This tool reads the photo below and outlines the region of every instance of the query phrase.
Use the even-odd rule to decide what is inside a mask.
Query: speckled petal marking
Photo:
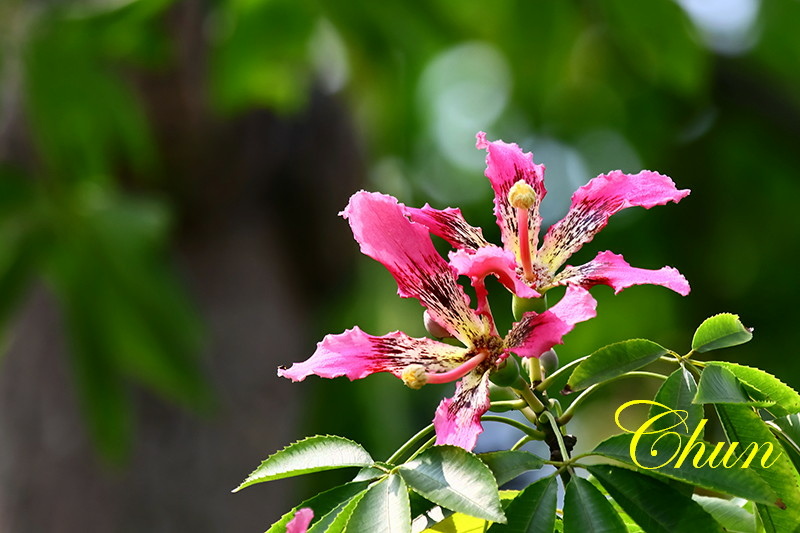
[[[454,336],[466,344],[485,333],[489,328],[469,306],[469,301],[461,286],[457,282],[455,273],[434,247],[426,227],[408,219],[401,204],[391,196],[361,191],[352,196],[348,205],[342,214],[350,224],[355,238],[363,253],[382,263],[396,279],[399,296],[417,298],[428,310],[431,316]]]
[[[526,312],[520,321],[514,324],[505,339],[505,346],[518,355],[526,357],[538,357],[555,345],[563,343],[563,337],[572,330],[575,324],[587,320],[596,316],[596,302],[586,289],[575,286],[569,286],[564,296],[555,306],[540,314],[533,312]]]
[[[364,332],[357,326],[340,334],[327,336],[319,343],[313,355],[304,362],[294,363],[289,369],[278,369],[278,375],[297,381],[301,381],[311,374],[326,378],[345,376],[352,380],[359,379],[377,372],[390,372],[400,378],[404,368],[412,364],[422,365],[427,372],[441,373],[457,367],[470,358],[467,349],[446,344],[427,338],[413,338],[401,332],[394,332],[384,336],[373,336]]]
[[[635,285],[648,284],[659,285],[670,289],[684,296],[690,292],[690,287],[688,282],[680,272],[674,268],[667,266],[654,270],[631,267],[622,256],[609,251],[605,251],[598,254],[595,259],[583,265],[577,266],[567,266],[554,278],[553,285],[578,285],[588,288],[598,284],[609,285],[617,293],[626,288]]]
[[[487,412],[490,404],[488,372],[473,371],[457,383],[456,391],[454,397],[442,400],[435,413],[434,422],[437,436],[436,445],[447,444],[459,446],[469,451],[475,447],[478,437],[483,430],[480,417]]]
[[[544,238],[542,247],[538,255],[541,262],[554,272],[573,254],[594,237],[607,223],[610,216],[628,207],[640,206],[648,209],[656,205],[663,205],[670,201],[677,202],[691,192],[687,190],[677,190],[671,179],[664,175],[646,170],[635,174],[625,174],[620,171],[615,171],[596,177],[573,194],[570,208],[566,216],[550,228]]]
[[[544,165],[534,164],[532,154],[521,150],[517,144],[500,141],[488,142],[484,132],[478,132],[476,148],[487,150],[485,175],[489,180],[495,193],[494,204],[494,211],[501,234],[505,249],[510,251],[519,259],[519,235],[516,209],[510,205],[508,195],[513,185],[522,179],[533,188],[536,196],[533,204],[528,211],[528,230],[530,250],[535,250],[538,244],[538,235],[541,224],[539,209],[540,204],[547,192],[544,185]]]
[[[430,232],[444,239],[456,248],[475,250],[489,244],[484,238],[481,229],[468,225],[459,208],[447,208],[443,210],[437,210],[427,204],[422,208],[404,207],[405,211],[412,221],[426,226]]]

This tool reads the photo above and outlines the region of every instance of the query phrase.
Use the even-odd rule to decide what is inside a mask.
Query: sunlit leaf
[[[336,436],[313,436],[294,443],[275,453],[263,461],[260,466],[249,475],[234,491],[238,491],[252,484],[327,470],[348,467],[365,467],[372,464],[373,460],[362,446],[350,440]]]

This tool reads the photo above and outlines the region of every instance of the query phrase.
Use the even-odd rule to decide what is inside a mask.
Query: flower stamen
[[[401,378],[408,387],[414,389],[419,389],[423,386],[429,383],[439,384],[451,382],[459,379],[471,371],[486,359],[490,353],[486,350],[482,350],[465,362],[454,369],[445,372],[437,373],[430,373],[426,372],[424,366],[419,364],[412,364],[405,367],[402,372]]]
[[[510,189],[508,195],[508,199],[511,206],[517,210],[517,221],[519,236],[519,258],[523,271],[523,276],[525,280],[533,282],[535,278],[532,269],[529,230],[529,210],[535,204],[536,194],[533,188],[523,180],[518,180]]]

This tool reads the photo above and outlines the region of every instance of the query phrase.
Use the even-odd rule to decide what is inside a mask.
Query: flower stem
[[[484,415],[480,420],[485,421],[500,422],[516,428],[525,433],[529,440],[544,440],[545,436],[545,433],[530,427],[519,421],[505,417],[490,415]]]
[[[416,458],[417,456],[435,443],[437,438],[435,435],[427,441],[408,458],[405,462],[409,462]]]
[[[417,445],[419,441],[434,429],[433,424],[429,424],[412,437],[395,452],[386,462],[389,464],[393,464],[397,461],[410,450]]]
[[[548,376],[539,384],[535,388],[539,391],[543,391],[547,389],[556,379],[562,375],[568,370],[577,365],[589,357],[588,355],[577,359],[563,366]]]
[[[532,440],[529,436],[525,435],[516,442],[510,449],[510,451],[515,451],[520,449],[523,445]]]
[[[658,373],[643,371],[631,371],[611,379],[592,385],[585,390],[575,399],[558,419],[558,424],[564,426],[574,415],[575,409],[582,403],[601,386],[627,377],[651,377],[666,381],[667,377]]]
[[[503,412],[513,410],[520,410],[528,404],[523,400],[519,399],[517,400],[503,400],[499,401],[491,402],[490,406],[490,410],[497,412]]]
[[[520,397],[526,401],[526,402],[537,415],[545,410],[545,406],[533,392],[530,388],[526,387],[522,387],[514,390]]]
[[[528,364],[529,376],[531,385],[535,387],[542,382],[542,372],[541,365],[537,358],[528,358]]]

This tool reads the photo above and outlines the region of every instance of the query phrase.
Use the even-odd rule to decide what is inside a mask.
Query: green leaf
[[[412,524],[413,531],[417,531],[424,527],[424,533],[486,533],[488,528],[493,524],[493,522],[460,513],[453,513],[437,506],[436,509],[444,515],[444,519],[439,518],[438,523],[432,516],[418,516]],[[504,490],[499,493],[504,509],[518,495],[520,491],[514,491]],[[415,492],[411,495],[419,497]]]
[[[459,447],[446,445],[430,447],[413,460],[399,467],[397,471],[409,487],[431,501],[452,510],[487,520],[505,523],[505,518],[500,503],[497,484],[491,471],[477,456]]]
[[[667,353],[666,349],[654,342],[643,339],[631,339],[606,346],[596,351],[576,367],[568,381],[564,391],[576,391],[621,375],[627,372],[638,369],[656,360]]]
[[[800,471],[800,414],[794,414],[772,420],[780,429],[778,436],[783,443],[785,448],[796,468]]]
[[[744,326],[739,320],[739,316],[729,313],[721,313],[707,319],[699,326],[694,335],[692,342],[692,350],[700,353],[734,346],[748,342],[752,339],[752,329]]]
[[[366,492],[354,510],[347,524],[348,530],[381,533],[411,533],[411,518],[408,493],[406,485],[402,478],[396,474],[392,474],[372,485]]]
[[[740,404],[758,407],[768,407],[774,405],[774,401],[762,401],[754,400],[748,392],[752,392],[755,396],[763,396],[756,390],[747,390],[732,372],[721,366],[709,365],[703,370],[697,392],[693,404]]]
[[[757,501],[757,509],[767,532],[772,533],[792,532],[800,523],[800,476],[790,460],[768,427],[756,412],[746,406],[740,405],[719,405],[715,406],[729,441],[739,443],[745,450],[752,445],[759,446],[758,450],[764,450],[769,443],[775,451],[770,455],[768,466],[762,465],[763,453],[752,462],[747,470],[753,472],[772,488],[778,497],[767,502]],[[774,505],[762,505],[765,503]]]
[[[334,436],[313,436],[294,443],[277,452],[269,457],[232,492],[236,492],[252,484],[322,471],[346,467],[363,467],[370,466],[374,461],[361,445],[342,437]]]
[[[800,394],[776,377],[762,370],[733,363],[714,361],[708,363],[704,373],[711,367],[720,367],[729,371],[751,390],[755,389],[767,399],[775,403],[768,410],[780,416],[796,413],[800,413]]]
[[[729,500],[718,498],[699,495],[694,495],[693,499],[705,509],[729,533],[757,533],[758,529],[756,516],[738,503],[746,503],[746,500],[740,499]]]
[[[356,495],[366,490],[368,482],[352,482],[328,490],[312,497],[304,501],[282,516],[278,521],[274,523],[266,533],[284,533],[286,525],[294,516],[299,509],[307,507],[312,509],[317,522],[321,521],[334,510],[338,511],[325,523],[329,524],[347,502]]]
[[[506,516],[508,520],[507,524],[494,524],[489,528],[488,533],[552,533],[555,525],[557,501],[557,481],[553,475],[539,480],[521,491],[505,510]]]
[[[307,533],[342,533],[346,529],[355,509],[359,504],[362,498],[364,498],[368,490],[363,490],[355,495],[351,498],[341,503],[316,523],[314,523]]]
[[[695,466],[696,455],[700,447],[695,445],[679,468],[674,468],[680,453],[689,442],[690,436],[673,432],[643,434],[635,448],[637,464],[631,457],[631,445],[633,434],[624,434],[613,436],[600,443],[592,452],[634,466],[643,466],[654,475],[691,483],[703,488],[770,504],[775,502],[777,497],[772,488],[751,469],[718,467],[713,469],[709,464],[708,458],[715,446],[704,441],[696,441],[704,446],[704,453]],[[720,463],[726,450],[722,450],[715,459],[716,463]]]
[[[705,533],[723,533],[722,529],[708,513],[690,497],[684,495],[669,485],[650,476],[621,467],[609,465],[598,465],[587,467],[625,512],[648,533],[671,533],[675,531],[690,531],[694,528]]]
[[[498,486],[501,486],[527,471],[541,469],[544,465],[543,459],[532,453],[520,450],[513,451],[501,451],[479,454],[478,458],[486,464],[492,472],[496,480]]]
[[[697,386],[693,376],[687,369],[680,367],[669,376],[656,394],[654,401],[669,407],[673,410],[686,412],[686,423],[689,428],[695,428],[703,418],[703,409],[701,405],[693,404],[692,401],[697,391]],[[679,416],[674,415],[661,417],[653,423],[652,429],[656,430],[669,428],[680,422]],[[653,418],[665,411],[663,407],[652,404],[648,418]]]
[[[582,533],[593,532],[616,533],[627,533],[627,529],[622,520],[611,504],[601,492],[588,481],[577,476],[573,476],[567,486],[564,501],[564,533]]]

